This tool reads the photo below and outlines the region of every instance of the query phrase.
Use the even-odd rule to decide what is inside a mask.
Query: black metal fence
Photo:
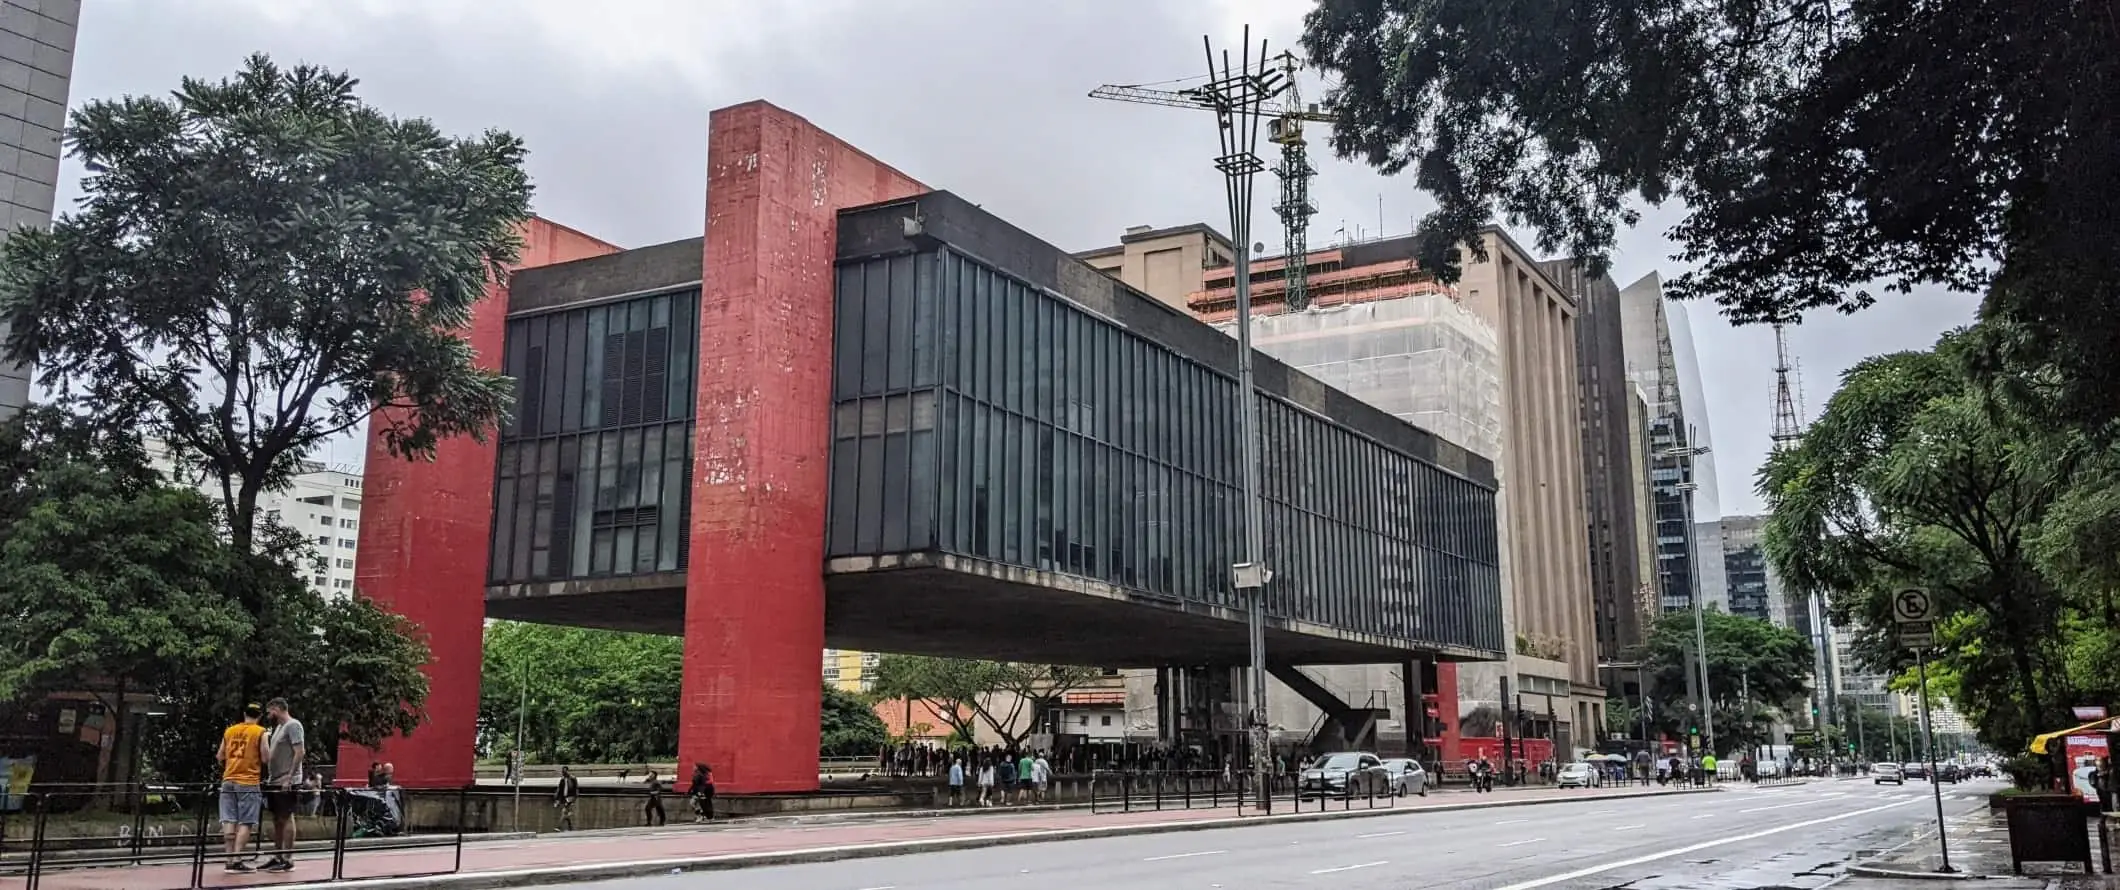
[[[1228,774],[1210,770],[1099,770],[1091,775],[1090,808],[1095,813],[1231,808],[1243,815],[1314,811],[1394,808],[1400,796],[1390,777],[1380,771],[1307,771],[1299,776],[1273,776],[1264,795],[1257,794],[1255,780],[1247,773]]]
[[[0,890],[54,890],[76,884],[66,878],[98,870],[124,870],[123,886],[131,890],[199,890],[231,860],[251,864],[279,855],[273,840],[275,816],[262,810],[245,846],[231,854],[220,818],[222,791],[218,785],[52,786],[8,799],[10,809],[0,809]],[[294,868],[246,878],[245,886],[394,877],[425,877],[460,871],[465,831],[485,829],[467,818],[469,791],[423,792],[423,802],[412,812],[392,792],[328,788],[298,791],[290,819],[295,841],[288,856]],[[106,880],[79,882],[107,886]]]

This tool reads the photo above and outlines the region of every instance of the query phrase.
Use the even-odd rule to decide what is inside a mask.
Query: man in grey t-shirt
[[[272,815],[275,855],[262,869],[268,872],[283,872],[291,870],[296,834],[294,822],[306,753],[306,737],[304,725],[289,713],[286,699],[276,697],[267,703],[266,710],[272,724],[264,740],[265,768],[264,793],[266,808]]]

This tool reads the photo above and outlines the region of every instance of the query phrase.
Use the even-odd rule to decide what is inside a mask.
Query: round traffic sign
[[[1892,605],[1895,620],[1900,623],[1918,623],[1932,621],[1933,604],[1929,592],[1919,588],[1908,588],[1894,594]]]

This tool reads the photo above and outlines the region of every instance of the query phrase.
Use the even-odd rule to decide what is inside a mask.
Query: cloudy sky
[[[798,0],[787,5],[723,0],[221,0],[92,0],[83,6],[72,101],[168,91],[184,76],[226,76],[252,51],[344,69],[364,80],[363,97],[395,115],[428,117],[454,133],[502,127],[528,140],[540,214],[623,245],[638,246],[697,235],[702,228],[707,113],[718,107],[762,97],[792,110],[926,182],[955,191],[1060,246],[1083,249],[1110,244],[1130,224],[1226,223],[1211,121],[1204,113],[1094,101],[1084,94],[1099,83],[1151,83],[1198,74],[1203,33],[1233,43],[1245,24],[1280,47],[1294,44],[1307,3],[1258,0],[1090,0],[1035,4],[923,0]],[[1772,407],[1772,336],[1764,329],[1732,329],[1707,307],[1692,307],[1726,514],[1757,510],[1750,478],[1767,446]],[[1809,407],[1822,407],[1844,368],[1870,354],[1929,345],[1940,331],[1970,321],[1974,300],[1959,295],[1896,298],[1858,316],[1813,318],[1793,335]],[[1320,158],[1313,245],[1331,241],[1339,230],[1362,236],[1403,233],[1428,204],[1409,184],[1349,163]],[[1650,271],[1676,272],[1663,232],[1678,216],[1669,208],[1651,212],[1614,257],[1621,284]],[[1266,208],[1273,180],[1262,177],[1255,239],[1279,248],[1278,226]],[[359,451],[341,447],[333,458],[355,461]],[[78,169],[67,169],[62,208]]]

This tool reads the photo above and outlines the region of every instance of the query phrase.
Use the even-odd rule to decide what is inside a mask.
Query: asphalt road
[[[1610,890],[1809,890],[1835,882],[1849,860],[1867,859],[1902,843],[1936,818],[1927,783],[1895,787],[1844,780],[1686,796],[1610,801],[1567,800],[1567,792],[1555,791],[1553,803],[1493,810],[1403,814],[1319,823],[1297,823],[1017,846],[736,871],[687,874],[575,885],[586,890],[938,890],[1175,890],[1179,888],[1329,887],[1338,890]],[[1946,814],[1955,816],[1982,806],[1992,782],[1943,786]]]

